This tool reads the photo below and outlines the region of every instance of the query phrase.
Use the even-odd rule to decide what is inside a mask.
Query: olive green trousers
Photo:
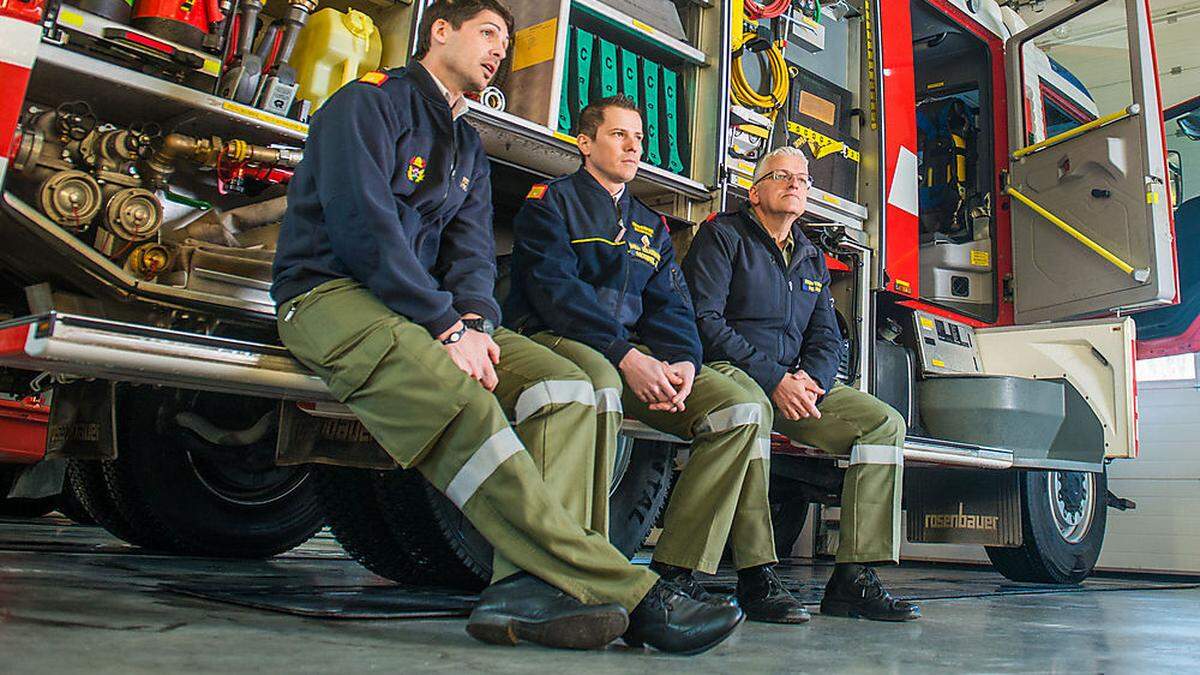
[[[900,517],[903,475],[903,450],[906,428],[903,416],[878,398],[838,383],[831,389],[817,406],[823,417],[815,419],[788,420],[776,411],[774,429],[796,442],[836,455],[849,455],[849,466],[843,483],[837,562],[856,563],[898,562],[900,545]]]
[[[769,473],[769,437],[772,415],[772,404],[748,375],[726,362],[702,366],[682,412],[672,413],[653,411],[624,387],[620,373],[601,353],[579,342],[544,331],[531,338],[579,366],[597,391],[598,411],[597,458],[614,458],[622,416],[627,415],[660,431],[691,441],[687,461],[682,469],[664,515],[664,527],[653,554],[654,561],[714,574],[728,540],[738,569],[776,562],[767,490]]]
[[[589,379],[577,366],[519,335],[501,329],[495,337],[501,349],[497,394],[490,393],[454,365],[446,350],[424,328],[389,310],[370,291],[351,279],[331,281],[280,305],[278,326],[281,339],[294,356],[321,377],[335,397],[349,407],[381,446],[404,468],[415,468],[456,504],[497,551],[495,579],[521,568],[586,603],[616,602],[632,610],[658,578],[652,571],[631,564],[598,532],[581,526],[591,520],[595,432],[595,400]]]

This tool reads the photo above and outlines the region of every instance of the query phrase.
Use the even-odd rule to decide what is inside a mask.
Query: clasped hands
[[[803,370],[799,370],[793,373],[787,373],[776,387],[771,397],[776,406],[786,419],[796,421],[809,418],[820,419],[821,414],[817,407],[817,399],[826,393],[813,378]]]
[[[621,360],[618,367],[624,377],[625,383],[639,400],[646,403],[651,411],[678,412],[685,410],[685,400],[691,392],[696,374],[695,365],[687,361],[671,363],[657,359],[636,349],[631,349]]]

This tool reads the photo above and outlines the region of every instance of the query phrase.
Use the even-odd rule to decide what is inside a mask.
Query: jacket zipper
[[[628,254],[619,254],[619,258],[622,262],[624,269],[624,276],[622,288],[615,308],[620,318],[631,274],[631,266],[628,260]],[[617,217],[617,224],[619,233],[625,228],[624,220],[617,202],[610,199]]]

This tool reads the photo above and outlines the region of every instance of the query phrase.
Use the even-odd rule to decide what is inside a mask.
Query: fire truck
[[[1131,505],[1107,491],[1105,465],[1137,456],[1135,325],[1128,312],[1177,302],[1178,288],[1165,145],[1148,0],[1054,1],[1033,25],[996,0],[677,1],[528,0],[514,4],[513,48],[495,83],[471,102],[468,114],[492,160],[500,295],[515,212],[531,184],[577,168],[574,117],[587,100],[621,92],[638,99],[646,118],[646,154],[632,190],[666,215],[681,253],[704,216],[744,201],[755,159],[783,143],[808,149],[815,182],[804,219],[809,237],[826,253],[846,348],[838,379],[884,399],[903,414],[911,430],[904,450],[906,535],[910,541],[982,544],[998,571],[1015,580],[1073,584],[1093,571],[1103,540],[1107,508]],[[128,543],[191,556],[264,557],[291,549],[327,523],[345,550],[376,573],[404,583],[480,587],[490,574],[491,549],[452,504],[412,472],[399,469],[339,401],[277,343],[269,269],[292,168],[302,159],[308,117],[340,82],[407,61],[424,4],[376,0],[168,2],[0,0],[0,280],[0,365],[8,398],[45,402],[45,447],[0,450],[12,473],[12,497],[36,498],[67,487],[97,523]],[[673,467],[686,460],[687,444],[629,421],[611,485],[613,543],[631,557],[642,544],[669,494]],[[836,508],[844,462],[777,438],[772,452],[772,498],[781,553],[787,553],[812,504]]]

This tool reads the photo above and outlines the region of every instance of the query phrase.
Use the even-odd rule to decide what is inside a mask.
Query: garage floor
[[[81,527],[53,517],[30,521],[0,520],[0,672],[257,672],[461,671],[521,672],[586,668],[590,672],[623,672],[653,668],[694,672],[869,671],[1110,672],[1191,671],[1200,663],[1200,585],[1191,580],[1100,577],[1072,590],[1008,583],[989,570],[908,565],[881,573],[886,583],[905,597],[923,598],[924,620],[895,625],[816,616],[809,625],[791,627],[745,624],[736,636],[706,655],[688,659],[614,646],[600,653],[570,653],[531,647],[505,649],[480,645],[465,635],[462,618],[400,618],[414,614],[462,615],[470,597],[400,591],[356,565],[325,533],[293,552],[267,562],[234,562],[149,555],[124,545],[97,528]],[[827,565],[789,564],[786,575],[794,590],[815,603],[828,570]],[[718,588],[731,582],[730,574],[708,580]]]

